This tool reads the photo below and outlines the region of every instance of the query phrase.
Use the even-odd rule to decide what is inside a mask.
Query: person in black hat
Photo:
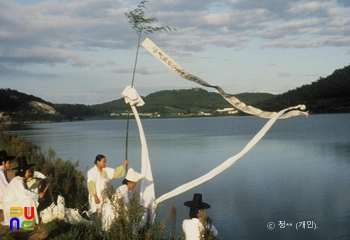
[[[3,201],[3,197],[6,189],[10,181],[10,180],[8,177],[7,173],[11,168],[11,160],[12,160],[16,157],[14,156],[8,156],[5,150],[1,150],[0,153],[0,159],[1,163],[0,170],[0,209],[3,209],[2,203]]]
[[[30,209],[34,206],[34,212],[31,212],[30,216],[32,217],[33,223],[38,224],[39,222],[39,218],[37,212],[38,201],[39,197],[43,198],[43,193],[38,194],[30,190],[25,181],[31,177],[31,173],[30,168],[36,164],[28,164],[25,157],[18,157],[18,167],[12,168],[17,170],[16,176],[12,179],[7,188],[3,199],[3,203],[4,221],[0,224],[9,226],[11,217],[10,216],[10,207],[17,206],[21,207],[23,209],[26,207]],[[25,221],[25,214],[23,214],[17,218],[19,218],[20,222]]]
[[[204,215],[204,209],[208,209],[211,207],[209,204],[202,201],[202,194],[198,193],[195,193],[192,201],[188,201],[184,202],[185,206],[190,208],[189,215],[190,219],[187,219],[183,221],[182,227],[186,237],[186,240],[196,240],[204,238],[202,237],[201,237],[203,230],[204,232],[204,227],[201,221],[198,219],[200,214]],[[210,225],[212,226],[205,226],[207,229],[208,227],[211,232],[212,236],[217,236],[218,232],[214,226],[215,225]]]

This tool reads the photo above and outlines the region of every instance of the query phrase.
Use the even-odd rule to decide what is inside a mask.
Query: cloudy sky
[[[193,74],[214,85],[221,86],[227,93],[260,92],[281,93],[312,82],[329,75],[335,70],[350,64],[350,0],[211,0],[190,1],[186,0],[149,0],[146,11],[146,16],[157,16],[159,25],[167,25],[177,30],[166,33],[154,33],[147,36],[184,68]],[[131,81],[137,43],[137,35],[128,23],[125,13],[135,9],[139,1],[128,0],[0,0],[0,88],[9,88],[37,96],[54,103],[68,103],[97,104],[121,98],[121,92]],[[141,46],[134,86],[144,96],[155,91],[177,89],[187,89],[199,86],[177,76],[168,70]]]

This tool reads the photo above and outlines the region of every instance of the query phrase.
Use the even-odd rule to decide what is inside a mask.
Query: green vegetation
[[[172,30],[173,29],[168,26],[153,26],[154,24],[158,22],[158,20],[156,16],[149,17],[147,18],[144,11],[146,8],[145,4],[149,1],[146,0],[142,0],[135,10],[125,13],[125,14],[128,19],[128,21],[132,28],[136,31],[138,38],[136,51],[136,55],[134,65],[131,86],[133,86],[135,77],[137,62],[140,44],[140,41],[141,37],[145,35],[163,31],[167,32]]]
[[[276,98],[261,102],[255,106],[270,111],[276,111],[286,107],[301,104],[305,104],[311,113],[350,113],[350,65],[340,69],[336,70],[329,76],[325,78],[321,78],[311,84],[305,85],[277,96]]]
[[[189,114],[196,114],[200,111],[215,114],[216,109],[233,107],[229,103],[225,101],[220,94],[213,92],[209,92],[201,88],[191,88],[193,89],[169,90],[165,90],[152,93],[143,98],[146,104],[137,110],[141,113],[158,113],[162,116],[173,116],[180,113]],[[120,99],[111,102],[90,106],[96,111],[100,111],[100,114],[110,114],[111,112],[118,113],[122,113],[128,110],[129,106],[125,104],[124,99]],[[244,93],[236,95],[236,96],[249,104],[254,104],[260,101],[272,98],[276,95],[265,93]]]
[[[0,111],[23,111],[27,110],[25,108],[30,101],[36,101],[44,103],[50,106],[53,106],[53,104],[45,101],[43,99],[36,97],[32,95],[28,95],[23,93],[19,93],[18,91],[9,89],[0,89],[0,100],[1,104],[0,107]]]
[[[0,89],[0,123],[3,122],[41,122],[57,121],[61,121],[63,117],[54,110],[53,104],[45,101],[40,98],[13,90],[9,89]]]
[[[196,114],[199,112],[207,112],[212,114],[216,114],[215,110],[222,108],[233,107],[222,98],[220,94],[199,88],[192,88],[194,89],[170,90],[166,90],[153,93],[150,94],[145,97],[142,97],[146,104],[137,110],[141,113],[157,113],[164,117],[172,116],[173,117],[181,113],[184,114]],[[66,117],[72,120],[77,119],[100,117],[104,116],[109,118],[111,113],[119,114],[120,115],[129,111],[130,107],[122,98],[109,102],[90,106],[80,105],[58,104],[54,105],[56,110],[66,115]],[[250,105],[268,99],[272,98],[276,95],[265,93],[244,93],[235,95]]]
[[[145,209],[139,206],[139,194],[135,189],[129,203],[125,206],[123,200],[112,201],[112,206],[117,217],[111,227],[110,231],[102,232],[99,220],[87,225],[71,225],[61,220],[55,220],[45,224],[41,223],[35,227],[35,231],[9,231],[8,227],[0,226],[0,239],[27,239],[32,236],[36,239],[107,239],[126,239],[124,240],[139,239],[149,240],[158,239],[184,239],[183,233],[178,237],[175,236],[176,232],[176,208],[172,205],[169,207],[166,220],[159,221],[157,216],[153,222],[150,218],[141,221]],[[65,198],[66,208],[78,209],[80,213],[84,210],[88,209],[87,190],[86,182],[83,174],[76,169],[79,163],[61,159],[57,157],[53,149],[49,149],[47,153],[42,152],[40,147],[30,143],[23,137],[5,132],[0,129],[0,149],[6,150],[9,155],[20,156],[25,156],[29,163],[35,163],[34,169],[43,173],[47,178],[52,199],[56,201],[58,193]],[[111,185],[105,193],[105,196],[111,196],[114,191]],[[14,161],[11,168],[16,167],[16,161]],[[10,178],[14,177],[14,172],[10,172]]]
[[[8,154],[15,156],[25,156],[28,162],[37,164],[33,168],[33,169],[42,173],[46,176],[50,187],[51,196],[53,200],[56,200],[58,195],[62,195],[66,201],[66,207],[71,208],[78,208],[79,210],[83,210],[87,209],[87,196],[88,196],[85,179],[83,173],[77,170],[79,163],[78,161],[73,163],[69,160],[64,160],[56,155],[53,149],[50,148],[47,153],[41,151],[41,147],[34,144],[29,143],[24,137],[0,131],[0,149],[6,150]],[[17,166],[16,161],[13,161],[12,168]],[[14,176],[14,172],[9,173]]]
[[[97,109],[95,109],[90,106],[85,105],[81,104],[54,104],[54,108],[60,113],[65,116],[64,117],[65,119],[69,121],[78,120],[82,120],[85,118],[93,117],[99,115],[100,115],[104,112]]]
[[[279,95],[274,95],[266,93],[243,93],[234,95],[239,99],[247,104],[261,109],[267,111],[277,111],[290,106],[301,104],[305,104],[311,113],[350,113],[350,65],[340,69],[336,70],[329,76],[324,78],[320,78],[316,81]],[[128,112],[130,107],[125,103],[123,98],[104,103],[89,106],[81,104],[52,104],[39,98],[9,89],[0,89],[0,123],[5,122],[10,123],[17,122],[50,121],[65,121],[102,118],[111,118],[111,112],[123,118],[122,114]],[[174,117],[181,113],[185,115],[196,114],[199,112],[207,112],[215,115],[216,109],[231,107],[218,93],[212,92],[199,88],[175,90],[166,90],[153,93],[143,97],[146,104],[139,108],[139,113],[157,113],[164,117]],[[38,102],[43,104],[41,105],[35,104],[32,102]]]

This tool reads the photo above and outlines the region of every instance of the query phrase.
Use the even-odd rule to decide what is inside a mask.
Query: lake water
[[[205,212],[214,219],[214,224],[218,230],[220,239],[350,239],[350,114],[328,114],[279,120],[256,146],[227,170],[209,181],[187,192],[165,201],[160,212],[160,219],[164,219],[166,210],[172,201],[177,209],[177,230],[180,234],[182,219],[188,218],[188,209],[183,205],[183,201],[192,200],[193,193],[203,193],[203,200],[213,206]],[[146,119],[142,121],[147,140],[152,167],[157,197],[183,184],[204,174],[241,150],[268,120],[255,117],[242,117],[163,119]],[[95,156],[100,153],[107,157],[107,166],[114,167],[122,163],[125,156],[125,136],[126,120],[106,120],[58,123],[16,125],[8,127],[12,131],[23,135],[31,142],[42,146],[44,153],[51,146],[56,152],[57,156],[74,161],[80,160],[79,169],[85,173],[93,166]],[[140,143],[136,124],[133,119],[130,124],[129,155],[130,166],[140,172]],[[119,179],[114,185],[121,184]],[[271,231],[267,228],[274,225]],[[281,222],[285,223],[283,229]]]

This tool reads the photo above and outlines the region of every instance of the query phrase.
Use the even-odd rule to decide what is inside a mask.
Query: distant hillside
[[[290,106],[301,104],[305,104],[311,113],[350,113],[350,65],[340,69],[336,70],[329,76],[287,92],[279,95],[274,95],[266,93],[245,93],[234,95],[243,102],[266,111],[277,111]],[[56,121],[77,120],[89,118],[97,118],[115,116],[120,116],[131,108],[125,103],[123,98],[106,103],[89,106],[81,104],[53,104],[37,97],[9,89],[0,89],[0,123],[44,121]],[[146,104],[138,109],[139,112],[144,114],[156,112],[162,116],[193,115],[200,113],[218,114],[215,110],[225,108],[233,107],[228,103],[216,92],[209,92],[201,88],[192,88],[194,89],[170,90],[166,90],[153,93],[143,97]]]
[[[185,112],[187,113],[191,112],[206,111],[215,111],[215,109],[220,108],[228,107],[230,106],[219,94],[210,92],[199,88],[193,88],[195,89],[172,90],[165,90],[156,92],[150,94],[145,97],[142,97],[146,104],[138,109],[139,112],[144,113],[152,113],[156,112],[162,115],[169,115],[169,114]],[[120,113],[130,110],[130,106],[125,103],[123,98],[106,103],[91,106],[95,111],[101,114]]]
[[[350,112],[350,65],[340,69],[336,70],[330,75],[324,78],[321,78],[311,84],[304,85],[300,87],[277,96],[275,98],[264,101],[257,104],[256,107],[270,111],[277,111],[286,107],[301,104],[305,104],[308,110],[312,113],[346,113]]]
[[[189,114],[191,113],[196,114],[199,112],[208,112],[214,114],[217,109],[224,108],[228,108],[232,107],[228,102],[224,100],[220,94],[213,92],[209,92],[206,90],[199,88],[192,88],[194,89],[171,90],[165,90],[152,93],[144,97],[142,97],[146,104],[137,110],[142,113],[152,113],[156,112],[162,115],[172,115],[180,113]],[[130,107],[125,103],[123,98],[109,102],[91,106],[92,109],[100,114],[121,113],[130,109]],[[243,93],[241,94],[235,95],[249,104],[254,104],[258,102],[273,98],[275,95],[264,93]]]
[[[12,122],[10,123],[19,122],[32,122],[53,121],[57,121],[61,119],[60,114],[54,109],[53,104],[42,99],[34,96],[19,92],[15,90],[7,89],[0,89],[0,123],[4,123]]]

